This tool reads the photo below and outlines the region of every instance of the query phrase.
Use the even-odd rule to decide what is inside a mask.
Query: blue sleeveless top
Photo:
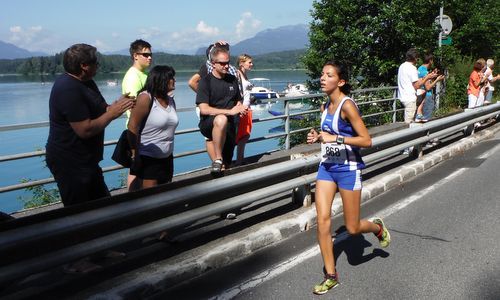
[[[365,165],[360,154],[360,148],[356,146],[346,145],[339,145],[335,143],[322,144],[322,159],[320,163],[329,171],[350,171],[364,169]],[[358,136],[350,123],[341,118],[340,113],[343,105],[348,99],[356,105],[352,99],[346,96],[341,101],[333,115],[328,113],[328,106],[330,105],[330,101],[327,102],[321,118],[321,130],[329,133],[330,134],[348,137]]]

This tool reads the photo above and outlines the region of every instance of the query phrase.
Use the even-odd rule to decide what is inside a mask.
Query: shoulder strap
[[[243,81],[240,71],[235,72],[237,73],[237,77],[239,85],[240,93],[240,95],[243,102],[244,94],[243,85]]]
[[[142,121],[141,126],[139,131],[139,135],[141,134],[143,129],[144,129],[146,123],[149,116],[150,112],[152,108],[154,99],[153,98],[149,92],[145,92],[149,95],[149,108],[148,113],[147,113]]]

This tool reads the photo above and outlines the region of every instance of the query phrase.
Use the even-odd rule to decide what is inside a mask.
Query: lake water
[[[54,77],[47,76],[41,77],[5,76],[0,76],[0,126],[48,121],[48,101]],[[48,127],[21,130],[0,132],[0,156],[29,152],[44,149],[48,133]],[[52,176],[45,165],[43,156],[27,159],[4,162],[0,164],[0,186],[10,185],[20,183],[22,179],[34,180],[47,178]],[[249,78],[262,77],[271,79],[271,88],[276,91],[282,91],[288,82],[299,83],[304,83],[307,77],[304,71],[251,71]],[[193,72],[176,72],[176,82],[175,99],[178,108],[195,107],[195,93],[188,87],[187,82]],[[104,98],[110,103],[119,97],[121,90],[121,81],[123,74],[98,75],[95,79]],[[185,134],[176,137],[174,154],[192,150],[204,149],[204,140],[200,132]],[[210,162],[206,153],[180,158],[175,160],[175,174],[208,166]],[[0,194],[0,210],[9,213],[20,210],[23,206],[20,197],[31,197],[30,193],[22,190]],[[248,144],[244,155],[248,156],[279,148],[278,139],[272,139]],[[179,130],[197,127],[198,116],[192,111],[179,113]],[[105,140],[116,140],[125,126],[125,119],[116,119],[106,129]],[[269,133],[269,129],[282,125],[280,120],[268,122],[255,123],[252,133],[252,137],[260,137]],[[105,173],[105,179],[110,189],[120,187],[126,171],[121,170]],[[115,145],[105,147],[104,159],[101,163],[101,168],[116,165],[110,158]],[[266,107],[254,110],[253,118],[270,117]],[[107,80],[118,79],[118,86],[107,86]]]

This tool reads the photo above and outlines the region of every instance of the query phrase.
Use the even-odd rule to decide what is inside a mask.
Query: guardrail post
[[[397,89],[396,89],[393,94],[394,101],[393,102],[393,108],[392,106],[393,112],[393,118],[392,122],[395,123],[396,123],[397,119],[397,111],[396,113],[397,105]]]
[[[469,124],[468,126],[464,128],[464,135],[467,136],[471,135],[475,133],[475,124]],[[464,112],[466,112],[474,110],[475,109],[470,108],[466,108],[465,110],[464,108]]]
[[[286,135],[285,142],[285,149],[289,150],[290,148],[290,125],[289,106],[289,102],[286,98],[285,101],[285,112],[284,112],[286,117],[285,122],[285,131]]]
[[[415,158],[422,158],[423,154],[423,144],[421,143],[414,145],[410,155]],[[418,127],[422,127],[423,125],[423,123],[410,123],[410,128]]]
[[[310,184],[307,184],[294,188],[292,192],[292,202],[298,205],[299,206],[307,207],[311,206],[312,202],[311,192],[311,188]]]

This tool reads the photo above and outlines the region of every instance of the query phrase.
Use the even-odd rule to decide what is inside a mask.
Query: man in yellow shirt
[[[147,77],[146,71],[152,62],[152,56],[151,45],[144,40],[138,39],[131,43],[129,51],[133,62],[132,66],[128,70],[125,75],[122,82],[122,93],[124,94],[128,93],[129,97],[136,97],[138,92],[144,87]],[[129,172],[127,180],[127,186],[130,190],[131,183],[140,188],[140,182],[137,182],[136,177]],[[127,120],[125,126],[127,128],[131,111],[127,111]]]

